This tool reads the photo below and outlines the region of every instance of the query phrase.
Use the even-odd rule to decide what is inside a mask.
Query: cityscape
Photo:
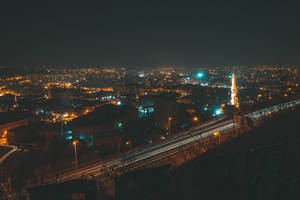
[[[10,2],[5,3],[1,14],[0,77],[0,199],[11,200],[129,200],[230,199],[245,200],[272,199],[300,199],[300,119],[300,87],[299,32],[297,8],[293,3],[276,2],[269,3],[252,1],[208,2],[184,2],[175,0],[162,2],[150,1],[109,1],[92,4],[86,3],[47,2],[36,4],[26,1],[17,6]]]
[[[36,181],[33,177],[42,177],[49,174],[56,174],[65,169],[73,170],[93,164],[106,159],[118,157],[146,147],[165,143],[174,138],[185,134],[198,126],[207,126],[206,122],[233,118],[232,115],[240,115],[247,112],[299,99],[300,89],[300,71],[298,67],[278,66],[230,66],[224,67],[188,69],[168,66],[139,69],[120,67],[97,67],[59,68],[51,66],[36,66],[14,74],[2,67],[1,80],[1,146],[6,153],[1,158],[1,172],[2,181],[6,182],[8,178],[10,184],[3,191],[10,191],[14,187],[24,184],[29,180]],[[254,125],[248,121],[247,128]],[[11,153],[17,154],[5,157]]]

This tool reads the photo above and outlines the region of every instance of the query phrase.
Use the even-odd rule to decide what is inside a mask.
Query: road
[[[226,131],[233,130],[234,127],[238,129],[240,125],[233,123],[233,120],[225,120],[221,117],[210,121],[206,123],[193,128],[193,129],[185,132],[168,140],[163,143],[151,146],[137,152],[132,153],[110,161],[104,161],[82,168],[66,173],[62,175],[54,180],[49,179],[47,182],[49,183],[53,182],[62,182],[83,177],[87,177],[87,178],[104,174],[111,173],[114,171],[117,171],[125,167],[132,167],[136,168],[140,166],[145,165],[150,162],[156,161],[174,154],[174,150],[178,149],[191,143],[201,141],[213,137],[215,137],[214,133]],[[279,105],[273,106],[250,113],[244,115],[244,117],[248,117],[254,121],[264,116],[267,116],[277,112],[283,109],[288,109],[298,104],[300,104],[300,100],[295,100]]]
[[[67,173],[56,179],[56,182],[62,182],[83,177],[88,177],[97,176],[103,174],[110,173],[113,171],[117,171],[129,165],[135,165],[133,164],[143,165],[147,162],[151,161],[154,159],[161,159],[161,157],[167,157],[171,151],[180,147],[196,141],[202,140],[210,137],[216,132],[220,132],[234,128],[233,127],[233,123],[231,119],[226,121],[203,128],[195,130],[189,132],[184,135],[175,137],[161,144],[155,145],[147,148],[141,151],[127,155],[111,161],[105,162],[101,162],[94,165],[83,168]],[[52,182],[50,178],[48,182]],[[235,127],[238,127],[237,123]]]
[[[133,168],[137,168],[168,157],[181,151],[187,146],[192,144],[195,142],[200,142],[216,136],[213,133],[218,132],[230,131],[234,128],[239,128],[241,125],[233,123],[233,120],[227,120],[222,117],[210,121],[204,124],[200,125],[171,138],[163,143],[150,146],[136,152],[132,152],[115,159],[106,161],[101,161],[79,169],[67,172],[57,177],[52,177],[44,179],[39,185],[45,185],[51,183],[57,183],[80,178],[91,178],[95,176],[110,174],[115,174],[122,169],[128,167]],[[283,109],[288,109],[296,105],[300,104],[300,99],[282,104],[270,107],[246,114],[242,116],[248,117],[254,121],[260,119],[261,117],[271,115]],[[34,187],[30,184],[25,187],[27,188]],[[13,194],[8,196],[14,196]]]
[[[14,153],[16,151],[18,151],[18,147],[17,146],[9,145],[3,145],[3,146],[11,148],[11,150],[5,154],[0,158],[0,164],[10,155]]]

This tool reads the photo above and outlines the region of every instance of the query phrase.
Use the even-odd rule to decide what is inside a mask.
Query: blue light
[[[145,108],[141,107],[138,109],[138,113],[140,118],[144,117],[148,117],[149,116],[154,112],[154,108],[145,107],[147,108]]]
[[[222,110],[219,108],[215,110],[214,113],[217,117],[218,116],[222,114],[223,114]]]
[[[204,77],[204,73],[203,72],[199,72],[196,74],[196,78],[203,78]]]
[[[67,136],[66,138],[67,140],[71,140],[72,138],[72,136]]]
[[[197,79],[201,79],[204,78],[204,72],[197,72],[195,75],[196,80]]]

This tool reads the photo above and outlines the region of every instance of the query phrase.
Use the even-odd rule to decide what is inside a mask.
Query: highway
[[[149,146],[141,150],[134,152],[130,152],[126,155],[121,156],[118,158],[110,160],[102,161],[71,171],[62,174],[57,177],[53,176],[40,181],[38,185],[46,185],[46,184],[63,182],[75,179],[84,178],[91,178],[96,176],[117,174],[121,170],[124,168],[137,168],[162,159],[167,158],[181,151],[186,147],[193,144],[195,142],[199,142],[204,141],[210,138],[215,137],[214,133],[217,132],[221,133],[226,131],[228,132],[236,128],[240,128],[240,124],[235,124],[232,119],[229,120],[222,117],[217,118],[195,127],[178,135],[174,136],[160,144]],[[254,121],[259,120],[261,117],[270,115],[283,109],[289,109],[294,106],[300,104],[300,100],[295,100],[286,103],[266,108],[243,115],[244,117],[248,117]],[[28,188],[35,186],[30,184],[25,187]]]
[[[234,129],[232,127],[239,128],[239,125],[233,123],[233,120],[226,120],[222,117],[215,119],[210,121],[204,124],[197,126],[190,130],[184,132],[179,135],[169,139],[163,143],[151,146],[137,152],[132,153],[110,161],[102,161],[98,163],[69,172],[62,175],[54,180],[49,179],[46,183],[57,182],[62,182],[83,177],[91,177],[109,173],[116,172],[124,167],[138,167],[146,164],[155,160],[159,160],[163,158],[167,157],[174,153],[174,150],[187,145],[194,142],[198,142],[212,137],[215,137],[214,133],[219,132],[228,131]],[[282,109],[288,109],[296,105],[300,104],[300,100],[295,100],[286,103],[266,108],[250,113],[244,115],[244,117],[248,117],[254,121],[264,116],[267,116],[279,111]]]
[[[234,128],[233,127],[232,120],[228,120],[221,123],[218,123],[207,127],[194,130],[181,136],[175,137],[169,140],[164,143],[152,146],[145,149],[141,151],[127,155],[111,161],[98,163],[93,166],[90,166],[83,168],[67,173],[56,179],[56,182],[61,182],[73,179],[84,177],[88,177],[97,176],[103,174],[109,173],[113,171],[117,171],[126,166],[135,164],[136,163],[142,163],[149,160],[158,158],[161,156],[165,157],[168,153],[177,148],[188,144],[197,141],[210,137],[216,132],[220,132]],[[51,182],[51,180],[48,181]]]

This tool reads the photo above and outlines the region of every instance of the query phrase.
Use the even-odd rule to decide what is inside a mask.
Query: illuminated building
[[[152,107],[140,107],[138,110],[139,117],[141,118],[148,117],[154,112],[154,108]]]
[[[62,121],[61,126],[61,132],[60,130],[61,139],[66,140],[71,140],[73,137],[72,131],[70,125],[71,124],[67,121],[62,122],[64,121]]]
[[[237,108],[239,105],[237,94],[237,90],[235,76],[236,75],[232,74],[231,81],[232,82],[231,89],[231,96],[230,103],[231,105],[235,105]]]
[[[142,98],[141,101],[141,105],[142,106],[138,107],[138,114],[140,118],[143,118],[152,116],[152,115],[154,111],[154,104],[153,100],[148,99],[146,98]]]

